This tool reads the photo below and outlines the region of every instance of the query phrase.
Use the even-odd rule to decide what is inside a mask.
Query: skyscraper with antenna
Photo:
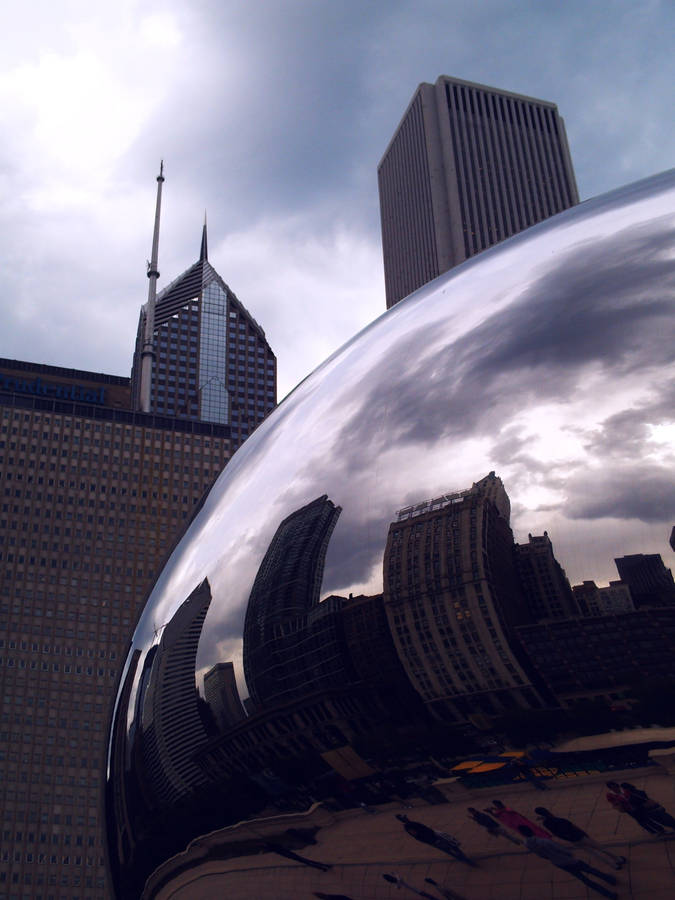
[[[157,253],[163,168],[159,175],[152,257],[148,269],[150,283],[147,302],[141,309],[131,375],[132,395],[135,408],[163,415],[228,425],[231,431],[232,449],[236,449],[276,405],[276,358],[261,327],[209,262],[206,217],[203,226],[198,260],[155,296],[154,286],[159,275]]]

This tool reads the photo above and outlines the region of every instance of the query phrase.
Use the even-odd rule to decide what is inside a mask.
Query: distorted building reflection
[[[528,544],[515,544],[517,571],[530,615],[535,621],[552,618],[563,618],[579,614],[579,610],[570,585],[563,568],[555,557],[552,544],[547,531],[541,536],[528,535]]]
[[[675,605],[675,584],[673,578],[672,571],[666,567],[660,554],[633,554],[614,559],[622,582],[628,585],[636,608],[659,605],[664,606]]]
[[[331,686],[341,669],[341,656],[337,631],[338,610],[334,604],[318,604],[327,547],[341,509],[323,495],[287,516],[278,527],[258,571],[248,603],[244,627],[243,661],[246,681],[250,695],[250,711],[262,709],[271,703],[289,701],[306,694],[308,690]]]
[[[207,734],[199,713],[197,688],[195,682],[195,663],[201,630],[211,601],[209,581],[205,578],[179,608],[169,623],[164,626],[161,639],[152,660],[145,696],[140,695],[144,770],[154,796],[155,805],[168,805],[203,781],[203,775],[191,760],[195,750],[207,740]]]
[[[390,527],[384,557],[384,602],[397,650],[413,686],[436,715],[461,720],[477,714],[492,715],[514,707],[542,706],[542,700],[511,643],[512,627],[528,621],[528,612],[519,583],[514,558],[514,538],[509,524],[510,502],[501,480],[492,471],[466,491],[450,494],[401,510]]]
[[[204,699],[217,727],[221,730],[226,730],[245,718],[245,713],[238,691],[233,663],[230,661],[215,664],[204,676]]]

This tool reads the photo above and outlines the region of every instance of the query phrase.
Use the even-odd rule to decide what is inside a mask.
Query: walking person
[[[626,862],[626,857],[617,855],[604,848],[579,827],[567,819],[556,816],[545,808],[537,807],[535,811],[543,826],[555,837],[574,844],[599,857],[603,858],[605,862],[609,861],[616,869],[620,869]]]
[[[413,821],[403,814],[397,814],[396,817],[404,826],[405,831],[412,837],[419,841],[435,847],[445,853],[473,867],[478,866],[475,862],[465,855],[461,849],[459,840],[451,835],[434,829],[420,822]]]
[[[521,841],[507,832],[498,822],[485,812],[482,812],[473,808],[468,808],[469,815],[476,823],[485,828],[492,837],[502,836],[511,842],[517,845],[521,845]]]
[[[416,888],[405,881],[402,877],[395,873],[388,873],[381,876],[390,883],[395,884],[399,889],[404,888],[421,897],[426,898],[429,900],[437,900],[437,898],[423,890],[421,891]]]
[[[435,880],[429,877],[425,877],[425,882],[432,885],[439,894],[446,900],[465,900],[462,896],[458,894],[451,889],[438,884]]]
[[[609,780],[606,785],[609,789],[606,795],[607,800],[618,812],[627,814],[636,820],[641,827],[651,834],[663,834],[664,830],[661,825],[649,817],[643,809],[622,789],[618,783]]]
[[[535,836],[542,838],[551,838],[551,834],[543,828],[530,820],[515,810],[505,806],[500,800],[493,800],[493,805],[484,811],[500,821],[500,823],[517,832],[520,826],[525,826],[529,828]]]
[[[573,875],[593,890],[612,900],[616,900],[618,896],[616,892],[608,889],[587,877],[585,873],[589,873],[611,885],[616,885],[616,878],[592,867],[585,862],[577,858],[572,851],[550,839],[536,837],[528,826],[521,825],[518,830],[524,838],[527,849]]]
[[[267,841],[263,844],[265,851],[274,853],[307,866],[319,869],[324,872],[331,869],[332,865],[318,862],[305,857],[298,854],[277,843]]]
[[[628,797],[634,807],[643,811],[648,818],[660,825],[671,829],[675,829],[675,819],[665,809],[662,804],[652,798],[643,791],[631,784],[624,782],[620,786],[625,795]]]

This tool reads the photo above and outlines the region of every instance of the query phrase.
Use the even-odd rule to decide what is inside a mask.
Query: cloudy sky
[[[208,211],[211,262],[265,329],[278,358],[280,398],[336,347],[385,309],[375,167],[417,84],[447,74],[555,101],[565,119],[582,199],[673,166],[673,104],[672,5],[664,0],[548,3],[487,0],[473,4],[444,0],[328,3],[321,0],[210,0],[99,3],[37,0],[6,12],[0,35],[0,98],[4,139],[0,147],[2,356],[128,375],[139,307],[146,298],[145,264],[150,252],[156,174],[161,156],[166,166],[160,257],[161,288],[197,258],[203,211]]]

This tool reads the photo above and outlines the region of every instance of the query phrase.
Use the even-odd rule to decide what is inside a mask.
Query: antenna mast
[[[154,334],[156,286],[159,275],[158,266],[158,251],[162,185],[164,181],[162,160],[160,164],[160,171],[157,177],[157,196],[151,259],[148,265],[147,275],[149,282],[146,309],[144,340],[141,356],[140,407],[142,412],[150,412],[151,402],[151,389],[152,367],[155,356],[154,343]]]

